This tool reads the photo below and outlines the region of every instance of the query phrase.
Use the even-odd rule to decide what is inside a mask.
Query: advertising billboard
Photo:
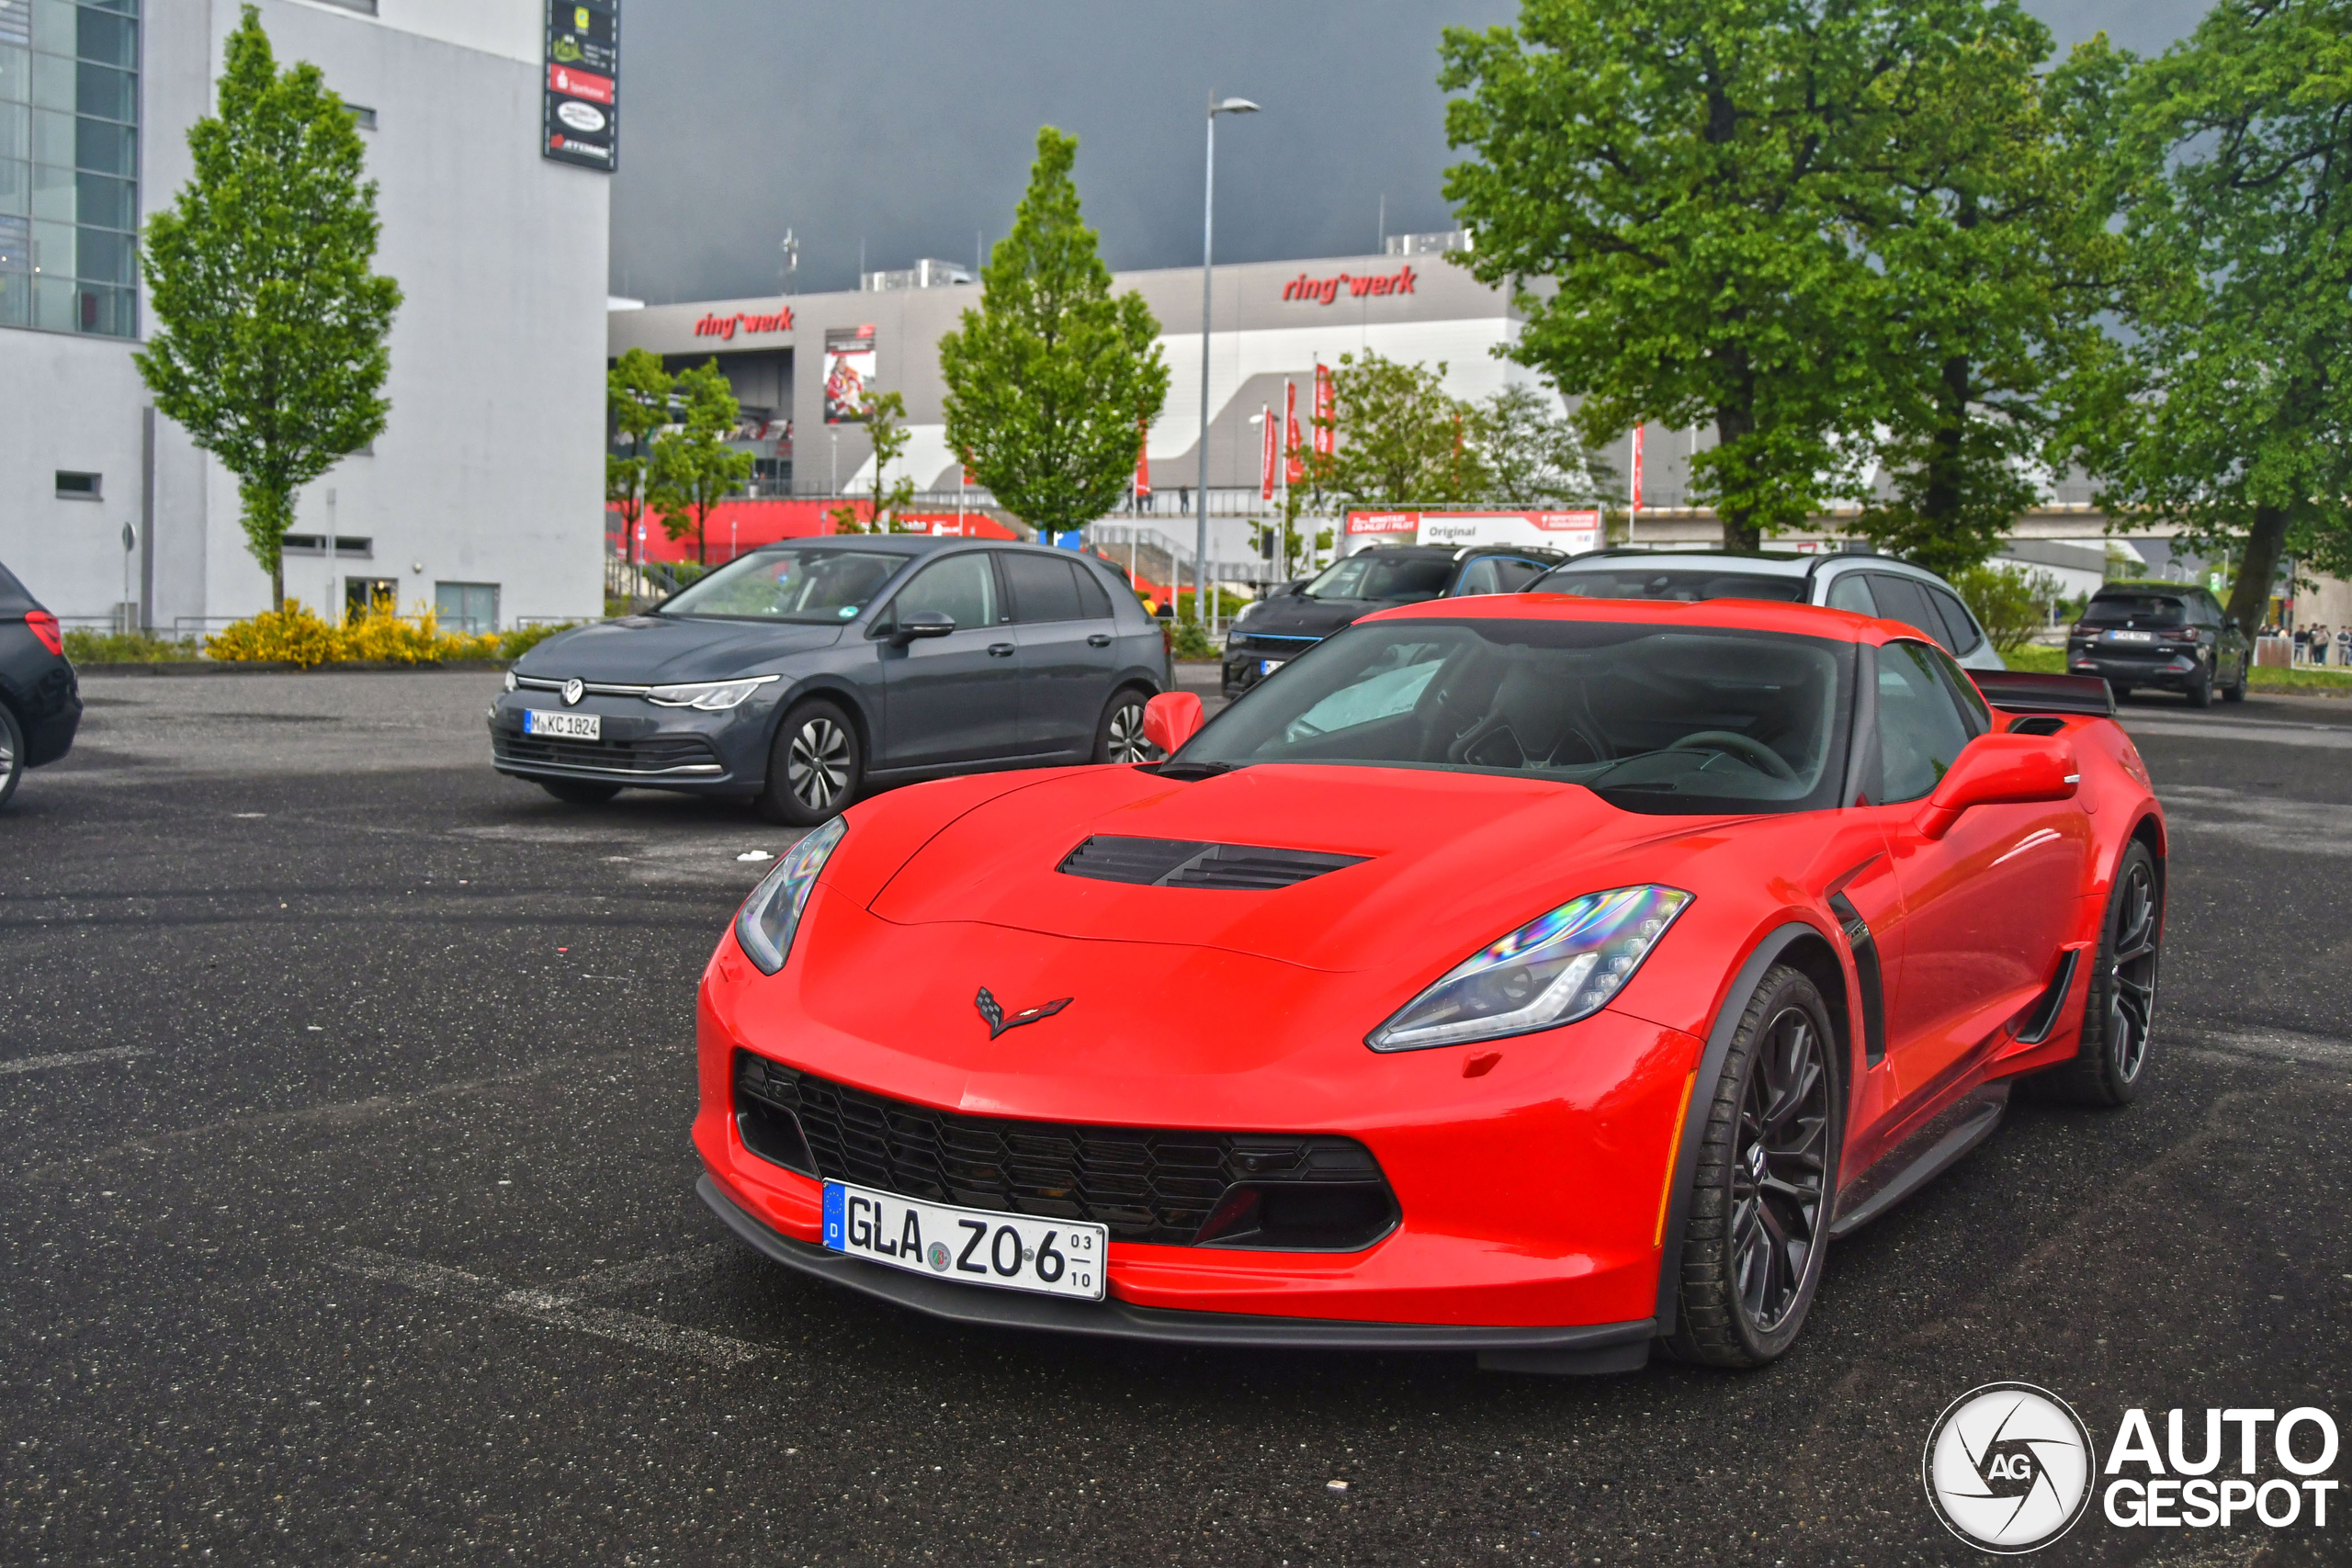
[[[832,329],[826,332],[824,349],[824,419],[826,423],[863,423],[865,403],[876,372],[876,341],[872,323],[850,329]]]
[[[543,154],[548,159],[610,172],[617,167],[618,74],[618,0],[548,0],[544,91]]]
[[[1507,544],[1539,546],[1573,554],[1596,548],[1601,544],[1601,513],[1597,510],[1579,511],[1475,512],[1444,513],[1412,511],[1348,513],[1346,534],[1395,540],[1409,536],[1415,543],[1457,546]]]

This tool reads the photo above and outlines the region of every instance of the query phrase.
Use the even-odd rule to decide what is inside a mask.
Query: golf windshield
[[[1442,592],[1453,569],[1453,561],[1442,557],[1393,555],[1377,550],[1365,550],[1337,562],[1308,583],[1304,591],[1308,598],[1412,602],[1436,597]]]
[[[1317,646],[1231,705],[1166,764],[1171,775],[1267,763],[1332,763],[1540,776],[1589,787],[1623,809],[1653,814],[1789,811],[1836,805],[1841,778],[1854,660],[1850,645],[1789,634],[1612,622],[1419,618],[1356,626]]]
[[[853,619],[908,561],[906,555],[830,548],[789,548],[762,551],[735,560],[681,591],[659,606],[660,615],[770,621],[797,624],[836,624]]]

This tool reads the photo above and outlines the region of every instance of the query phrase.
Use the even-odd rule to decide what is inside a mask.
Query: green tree
[[[1516,382],[1475,406],[1470,416],[1471,437],[1481,457],[1487,486],[1481,503],[1503,508],[1543,508],[1597,504],[1612,472],[1605,460],[1580,439],[1572,422],[1562,414],[1555,396]]]
[[[1344,504],[1363,508],[1450,505],[1476,501],[1487,493],[1491,481],[1486,460],[1473,436],[1477,410],[1442,389],[1447,365],[1407,364],[1370,352],[1342,355],[1332,371],[1333,412],[1327,423],[1333,433],[1333,454],[1308,463],[1309,484]]]
[[[754,469],[754,455],[727,446],[740,418],[740,404],[714,357],[704,367],[677,374],[673,387],[684,400],[683,423],[654,435],[648,479],[648,504],[662,516],[665,534],[674,541],[691,533],[696,541],[696,564],[707,566],[707,527],[709,515],[720,502],[739,491]]]
[[[169,209],[153,214],[145,229],[143,271],[157,332],[134,359],[160,410],[237,476],[247,548],[271,578],[274,609],[285,608],[282,549],[300,489],[382,433],[390,405],[380,392],[390,365],[386,338],[401,297],[396,282],[370,272],[379,237],[375,183],[363,179],[365,156],[353,117],[308,62],[280,73],[254,5],[228,39],[217,115],[198,120],[187,135],[195,172]]]
[[[1464,95],[1447,106],[1448,141],[1474,156],[1449,170],[1445,193],[1479,235],[1476,252],[1461,259],[1485,282],[1553,278],[1556,289],[1517,288],[1526,327],[1510,352],[1580,401],[1576,422],[1594,446],[1649,420],[1682,426],[1712,422],[1718,444],[1695,457],[1692,490],[1718,508],[1727,545],[1754,548],[1765,534],[1802,522],[1828,496],[1854,487],[1868,430],[1883,340],[1865,314],[1877,285],[1876,265],[1853,228],[1878,216],[1890,185],[1890,122],[1914,107],[1909,79],[1966,32],[1983,0],[1524,0],[1518,28],[1445,31],[1441,85]]]
[[[605,463],[605,499],[622,515],[624,537],[623,554],[628,569],[628,602],[633,609],[638,596],[639,526],[646,512],[652,480],[651,448],[656,433],[671,423],[674,380],[656,354],[634,347],[625,352],[607,375],[608,420],[615,433],[628,444],[625,454],[607,453]]]
[[[869,488],[870,499],[867,520],[859,521],[854,504],[844,502],[829,513],[838,533],[889,534],[901,528],[901,514],[912,504],[916,488],[911,474],[902,468],[895,479],[888,475],[892,464],[899,462],[911,440],[902,395],[896,391],[869,393],[859,413],[867,430],[875,468]]]
[[[1159,325],[1138,293],[1111,294],[1112,275],[1098,254],[1096,234],[1083,220],[1071,173],[1078,141],[1048,126],[1040,129],[1032,176],[1009,235],[993,248],[982,278],[982,300],[941,344],[948,442],[1003,505],[1044,533],[1077,528],[1115,509],[1134,472],[1136,421],[1156,419],[1165,400],[1170,377],[1158,345]]]
[[[1950,578],[2001,654],[2013,655],[2031,642],[2035,635],[2050,625],[2053,609],[2063,599],[2064,586],[2054,575],[2043,570],[1979,564],[1962,569]]]
[[[2105,477],[2104,506],[2179,525],[2182,547],[2237,562],[2227,614],[2249,636],[2260,627],[2283,559],[2290,555],[2321,571],[2352,575],[2352,4],[2345,0],[2220,0],[2191,36],[2133,74],[2120,147],[2134,265],[2126,294],[2132,335],[2076,410],[2071,434],[2089,467]]]
[[[1873,260],[1874,278],[1862,299],[1877,346],[1874,455],[1890,478],[1892,495],[1865,504],[1857,529],[1882,547],[1954,578],[1986,560],[2018,514],[2041,499],[2033,476],[2070,376],[2100,361],[2098,313],[2110,306],[2122,254],[2099,170],[2112,137],[2113,101],[2128,62],[2099,36],[2048,73],[2049,31],[2014,6],[1996,0],[1953,17],[1961,31],[1888,86],[1895,110],[1876,118],[1885,139],[1870,166],[1884,173],[1884,189],[1859,189],[1848,203],[1854,232]]]

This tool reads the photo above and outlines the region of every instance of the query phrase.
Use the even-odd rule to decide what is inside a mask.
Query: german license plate
[[[595,741],[601,739],[600,715],[593,713],[564,713],[526,709],[523,716],[525,734]]]
[[[2108,641],[2121,643],[2152,643],[2154,639],[2154,634],[2147,631],[2129,630],[2116,630],[2106,633]]]
[[[1260,671],[1261,677],[1271,674],[1281,668],[1287,661],[1283,660],[1261,660],[1260,664]]]
[[[1107,1232],[1101,1224],[1046,1220],[927,1202],[829,1180],[823,1188],[823,1245],[829,1249],[903,1269],[962,1282],[1092,1301],[1103,1300]]]

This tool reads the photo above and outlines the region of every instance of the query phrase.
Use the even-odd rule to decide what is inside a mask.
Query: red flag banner
[[[1304,451],[1297,416],[1295,381],[1285,380],[1284,448],[1286,460],[1285,481],[1287,485],[1297,485],[1305,477]]]
[[[1152,493],[1148,459],[1148,426],[1145,421],[1138,418],[1138,445],[1134,479],[1134,494],[1139,498],[1148,497]]]
[[[1637,425],[1632,433],[1630,468],[1630,512],[1638,513],[1643,505],[1643,492],[1645,426]]]
[[[1332,457],[1334,449],[1335,391],[1330,368],[1318,363],[1316,367],[1313,413],[1314,425],[1313,450],[1319,458]]]
[[[1272,416],[1271,405],[1261,405],[1262,450],[1261,469],[1261,499],[1270,501],[1274,494],[1279,458],[1277,424]]]

